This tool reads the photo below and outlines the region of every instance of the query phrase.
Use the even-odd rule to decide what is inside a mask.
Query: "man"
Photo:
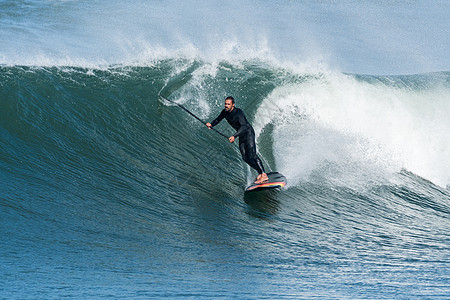
[[[253,128],[247,120],[242,110],[236,107],[234,98],[230,96],[225,99],[225,107],[217,118],[210,123],[206,123],[206,126],[210,129],[220,123],[225,118],[230,125],[237,131],[233,136],[229,137],[229,141],[233,143],[236,137],[239,137],[239,146],[242,157],[244,161],[258,172],[258,175],[255,182],[258,184],[268,180],[268,178],[261,161],[256,152],[255,133]]]

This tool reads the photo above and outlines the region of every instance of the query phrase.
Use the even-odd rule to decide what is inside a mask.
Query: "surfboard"
[[[258,191],[268,189],[279,188],[283,187],[287,184],[287,180],[285,176],[280,173],[276,172],[270,172],[272,173],[267,173],[269,180],[258,184],[253,183],[245,189],[245,192]]]

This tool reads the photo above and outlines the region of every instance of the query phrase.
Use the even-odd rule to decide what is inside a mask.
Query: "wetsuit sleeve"
[[[218,117],[211,122],[211,126],[213,127],[215,126],[222,121],[225,115],[225,110],[222,110],[222,111]]]
[[[233,136],[236,138],[241,136],[248,131],[248,130],[251,126],[250,125],[246,119],[244,114],[241,110],[237,118],[237,122],[240,124],[239,128]]]

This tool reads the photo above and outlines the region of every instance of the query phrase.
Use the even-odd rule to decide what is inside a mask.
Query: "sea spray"
[[[447,171],[450,167],[450,158],[446,150],[450,145],[450,140],[444,137],[450,122],[447,116],[450,112],[450,90],[445,84],[445,75],[436,74],[409,76],[409,82],[402,78],[391,77],[387,79],[374,77],[367,81],[357,76],[329,73],[300,82],[288,83],[276,88],[262,103],[255,116],[257,130],[259,134],[267,124],[274,123],[275,157],[279,157],[280,169],[287,168],[286,173],[294,177],[305,176],[331,162],[345,165],[341,172],[349,174],[360,168],[369,166],[392,173],[406,169],[444,187],[450,183],[450,178]],[[429,81],[425,87],[417,84],[418,79]],[[291,163],[295,160],[300,162],[297,167]],[[378,177],[378,173],[371,171]]]

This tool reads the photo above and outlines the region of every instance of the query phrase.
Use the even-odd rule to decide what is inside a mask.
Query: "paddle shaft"
[[[158,95],[165,100],[175,104],[184,110],[196,119],[205,125],[206,125],[206,122],[205,122],[182,105],[171,100],[161,95]],[[222,136],[228,139],[230,137],[228,137],[224,134],[221,132],[217,130],[212,127],[210,128]]]

